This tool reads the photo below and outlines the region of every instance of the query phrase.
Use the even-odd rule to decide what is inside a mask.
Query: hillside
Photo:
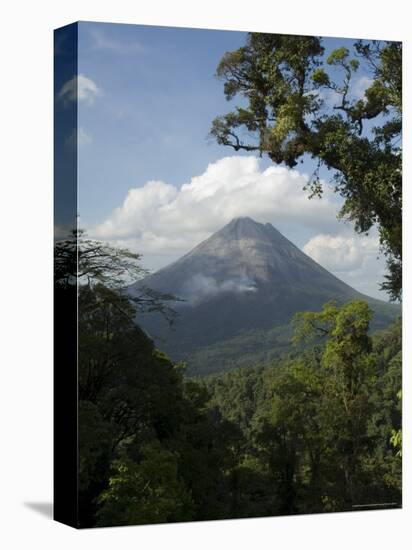
[[[326,301],[335,300],[341,303],[354,299],[366,299],[375,312],[373,328],[383,328],[400,315],[400,307],[365,296],[341,281],[305,254],[271,225],[258,223],[249,218],[236,218],[187,254],[172,264],[145,278],[142,282],[129,289],[131,293],[137,292],[141,284],[159,291],[171,293],[183,300],[174,306],[178,314],[177,321],[171,329],[161,315],[153,313],[139,318],[139,322],[162,350],[166,351],[174,361],[185,360],[190,374],[206,374],[267,361],[287,349],[290,335],[290,320],[296,312],[306,310],[319,310]]]

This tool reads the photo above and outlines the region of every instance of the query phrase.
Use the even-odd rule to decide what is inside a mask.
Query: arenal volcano
[[[374,327],[386,326],[400,314],[400,307],[365,296],[341,281],[305,254],[270,224],[258,223],[248,217],[236,218],[180,259],[146,278],[135,286],[144,285],[159,291],[170,293],[184,300],[173,306],[179,315],[172,330],[160,314],[145,315],[138,320],[161,349],[169,354],[173,360],[186,360],[189,374],[214,372],[245,365],[259,361],[269,360],[287,346],[290,320],[297,311],[320,310],[323,304],[332,299],[340,303],[355,299],[366,299],[375,312]]]

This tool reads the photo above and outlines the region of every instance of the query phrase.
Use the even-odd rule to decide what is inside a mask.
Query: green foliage
[[[313,72],[311,76],[313,82],[319,86],[323,86],[328,87],[330,86],[330,81],[329,76],[325,71],[325,70],[321,68],[316,68]]]
[[[354,301],[339,307],[334,303],[327,303],[321,312],[305,312],[296,317],[296,341],[306,340],[306,346],[294,356],[264,368],[243,369],[207,379],[206,383],[212,393],[211,405],[220,409],[223,416],[241,427],[245,440],[243,451],[245,457],[254,457],[256,469],[264,476],[268,488],[261,502],[270,497],[276,514],[289,513],[352,510],[354,506],[388,502],[401,503],[401,462],[390,442],[391,433],[399,428],[401,420],[399,402],[396,397],[401,375],[400,348],[400,322],[372,337],[367,333],[371,312],[366,302]]]
[[[112,466],[112,474],[109,480],[108,488],[102,492],[99,498],[98,525],[109,526],[185,521],[192,519],[191,512],[193,505],[190,495],[181,480],[178,479],[177,468],[177,457],[169,451],[163,449],[158,442],[146,445],[141,449],[142,459],[138,464],[126,456],[115,460]]]
[[[400,501],[400,460],[390,443],[391,430],[399,430],[399,405],[396,395],[400,377],[400,339],[399,324],[371,337],[368,332],[371,311],[365,302],[355,301],[341,306],[328,302],[321,312],[304,312],[296,318],[296,334],[313,342],[291,356],[270,366],[236,370],[197,381],[182,378],[182,370],[173,366],[164,355],[154,351],[146,337],[140,336],[140,351],[131,347],[134,360],[149,353],[152,358],[148,363],[137,361],[132,371],[142,369],[143,377],[128,374],[128,366],[117,357],[116,381],[106,382],[110,397],[103,389],[94,399],[82,402],[81,477],[83,489],[94,504],[93,521],[100,525],[177,521],[348,510],[359,504]],[[121,395],[123,407],[119,416],[116,404]],[[113,333],[121,332],[121,322]],[[130,346],[139,333],[128,340]]]
[[[152,343],[134,321],[136,312],[132,303],[123,294],[97,283],[94,287],[85,286],[79,289],[79,393],[80,497],[82,516],[82,524],[86,526],[93,522],[96,511],[97,496],[106,486],[110,465],[124,449],[126,444],[131,445],[137,436],[143,444],[155,438],[161,440],[173,436],[182,413],[182,375],[170,361],[155,350]]]
[[[382,286],[395,300],[401,297],[402,281],[401,276],[402,254],[401,224],[402,218],[402,154],[401,139],[402,117],[402,45],[396,42],[360,41],[354,44],[353,51],[343,47],[335,49],[325,60],[322,40],[317,37],[251,33],[244,46],[223,56],[217,68],[217,77],[223,80],[225,96],[229,100],[241,95],[243,105],[225,115],[217,117],[212,123],[211,134],[219,144],[231,147],[235,150],[254,151],[267,154],[272,161],[294,167],[305,154],[318,160],[318,171],[322,165],[330,169],[335,189],[344,199],[341,216],[354,222],[356,231],[365,233],[375,224],[379,231],[381,248],[387,259],[388,275]],[[371,82],[361,100],[353,92],[354,76],[361,69]],[[312,196],[321,196],[323,183],[316,175],[307,186]],[[333,105],[324,99],[326,95],[335,100]],[[375,125],[370,129],[369,121]]]
[[[396,450],[397,450],[396,455],[400,457],[402,457],[402,430],[392,430],[391,443]]]
[[[349,51],[346,47],[341,47],[336,49],[329,55],[327,59],[327,63],[330,65],[342,65],[344,62],[348,57],[350,52]]]
[[[296,341],[306,340],[306,345],[283,359],[276,357],[271,365],[232,371],[196,381],[184,377],[184,365],[174,365],[152,342],[136,323],[136,305],[112,285],[94,282],[79,286],[79,487],[80,525],[84,527],[262,516],[268,515],[349,510],[357,504],[401,501],[401,462],[400,451],[401,409],[398,395],[401,382],[401,323],[371,336],[368,331],[372,313],[366,301],[355,301],[340,305],[329,301],[320,312],[306,312],[295,317]],[[73,293],[73,285],[62,284],[59,291]]]

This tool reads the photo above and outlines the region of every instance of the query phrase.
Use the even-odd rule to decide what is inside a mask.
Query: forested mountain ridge
[[[296,312],[306,310],[319,310],[326,301],[333,300],[342,303],[354,299],[365,299],[375,312],[371,328],[384,328],[400,314],[400,307],[362,295],[318,264],[287,239],[269,223],[262,224],[246,217],[235,219],[174,263],[145,278],[129,290],[133,293],[143,286],[174,295],[183,300],[173,305],[178,315],[172,331],[161,315],[142,316],[138,320],[161,349],[165,350],[173,360],[186,360],[191,374],[204,374],[230,369],[240,365],[245,366],[268,360],[281,353],[288,347],[291,334],[290,322]]]

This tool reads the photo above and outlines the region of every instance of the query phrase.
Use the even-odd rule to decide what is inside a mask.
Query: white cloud
[[[142,186],[130,189],[123,203],[102,223],[87,229],[90,236],[110,241],[143,254],[145,268],[157,269],[166,265],[189,251],[235,217],[248,216],[262,223],[271,223],[287,237],[297,244],[305,244],[304,251],[319,263],[362,292],[378,295],[378,281],[382,281],[383,261],[377,262],[378,240],[375,233],[369,236],[358,236],[353,231],[352,225],[338,221],[339,201],[326,184],[323,199],[308,199],[308,193],[302,190],[308,178],[297,171],[278,166],[272,166],[264,170],[260,169],[260,160],[253,156],[235,156],[224,158],[208,166],[204,173],[193,178],[179,189],[163,181],[149,181]]]
[[[311,239],[304,247],[304,252],[310,256],[316,261],[327,269],[334,271],[348,272],[362,268],[366,258],[372,256],[377,257],[379,250],[379,242],[376,236],[360,236],[353,234],[341,235],[319,234]]]
[[[234,218],[240,216],[250,216],[257,221],[273,223],[278,228],[286,224],[326,231],[335,224],[338,205],[332,192],[326,187],[323,200],[315,199],[309,200],[307,194],[302,189],[308,179],[296,171],[275,165],[262,171],[259,166],[259,159],[253,156],[244,157],[236,156],[224,158],[208,166],[204,173],[193,178],[179,189],[172,185],[161,181],[149,181],[143,186],[130,189],[122,205],[114,210],[107,220],[93,228],[89,228],[89,233],[103,239],[119,241],[144,254],[177,255],[184,253]]]
[[[58,95],[60,99],[66,102],[74,102],[78,100],[90,105],[94,103],[95,98],[101,95],[102,91],[93,80],[80,73],[78,76],[74,76],[63,85]]]
[[[376,230],[372,230],[368,236],[356,234],[345,226],[338,226],[337,230],[342,231],[337,234],[319,234],[309,240],[303,249],[306,254],[347,283],[363,293],[383,299],[384,295],[378,291],[379,285],[383,280],[383,276],[385,272],[385,260],[379,253],[379,238]]]

